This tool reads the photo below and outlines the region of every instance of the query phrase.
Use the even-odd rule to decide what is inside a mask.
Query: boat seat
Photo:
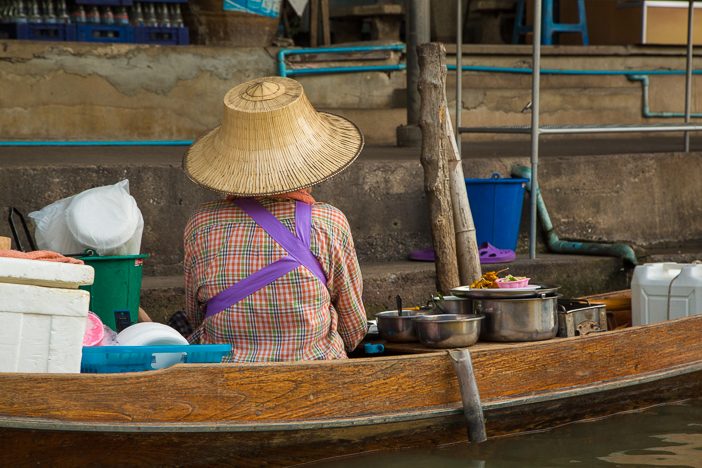
[[[578,19],[578,23],[559,23],[553,18],[560,16],[557,14],[560,0],[542,0],[542,45],[554,45],[554,35],[561,33],[580,33],[583,45],[589,45],[589,38],[586,19],[585,0],[577,0]],[[533,26],[526,25],[525,16],[526,9],[525,0],[518,0],[516,8],[515,20],[512,37],[512,43],[516,44],[520,42],[521,37],[533,31]]]

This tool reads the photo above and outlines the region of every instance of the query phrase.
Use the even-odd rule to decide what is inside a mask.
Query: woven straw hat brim
[[[189,178],[199,185],[222,194],[246,197],[272,195],[289,192],[312,186],[332,177],[347,168],[359,155],[364,145],[363,134],[354,123],[340,116],[324,112],[318,112],[319,120],[322,124],[303,135],[293,144],[253,149],[241,149],[224,146],[218,137],[222,127],[215,128],[191,146],[183,161],[183,168]]]

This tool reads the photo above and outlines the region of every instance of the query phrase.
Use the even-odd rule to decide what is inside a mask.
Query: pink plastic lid
[[[88,312],[87,322],[86,329],[83,339],[83,346],[94,346],[100,343],[104,336],[104,326],[100,318],[95,314],[91,312]]]

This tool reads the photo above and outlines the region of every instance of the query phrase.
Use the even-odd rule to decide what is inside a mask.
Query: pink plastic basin
[[[522,288],[528,286],[530,278],[526,278],[516,281],[507,281],[503,278],[498,278],[497,283],[499,288]]]
[[[98,316],[92,312],[88,312],[87,322],[86,329],[83,339],[83,346],[94,346],[100,343],[104,336],[104,326],[102,322]]]

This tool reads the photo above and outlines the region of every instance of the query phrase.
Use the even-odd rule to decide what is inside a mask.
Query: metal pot
[[[534,341],[547,340],[555,337],[558,331],[558,299],[559,295],[520,299],[473,299],[473,313],[486,315],[481,327],[480,340],[505,342],[516,341]]]
[[[446,296],[440,297],[436,296],[432,298],[430,303],[435,313],[448,314],[472,314],[472,299],[455,296]]]
[[[467,347],[476,343],[480,334],[481,322],[484,318],[482,315],[466,314],[439,314],[422,316],[414,318],[415,329],[420,342],[428,347],[439,348]]]
[[[396,342],[406,342],[417,341],[413,319],[418,316],[425,315],[431,311],[423,310],[410,310],[402,309],[402,315],[398,315],[398,310],[393,310],[376,313],[377,325],[380,336],[387,341]]]

